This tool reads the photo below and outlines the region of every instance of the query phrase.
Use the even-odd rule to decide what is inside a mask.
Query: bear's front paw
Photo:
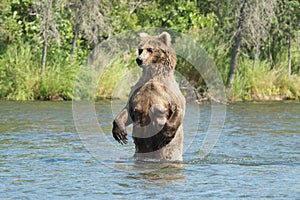
[[[124,127],[123,129],[119,127],[117,123],[114,120],[113,125],[113,131],[112,129],[113,136],[115,139],[116,140],[121,144],[124,145],[122,144],[127,144],[128,142],[126,129]]]
[[[164,146],[168,145],[175,136],[176,132],[176,130],[172,128],[168,127],[168,128],[165,126],[160,133],[161,135],[161,140],[158,146],[159,149],[163,147]]]

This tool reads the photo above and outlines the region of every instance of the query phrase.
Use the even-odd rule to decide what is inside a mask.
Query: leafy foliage
[[[218,67],[224,82],[227,82],[236,33],[241,31],[242,38],[233,87],[228,96],[231,100],[269,100],[278,98],[285,99],[298,99],[300,95],[299,77],[300,65],[300,2],[296,0],[285,1],[271,0],[267,5],[265,1],[230,1],[168,0],[143,1],[137,0],[124,0],[120,1],[96,0],[89,1],[75,0],[2,0],[0,6],[0,99],[19,100],[29,100],[38,99],[47,100],[56,97],[64,99],[74,99],[72,92],[78,71],[88,53],[98,43],[105,40],[115,34],[128,30],[140,30],[153,27],[162,28],[169,28],[176,31],[193,35],[199,45],[203,47]],[[104,74],[100,79],[96,95],[109,98],[117,82],[127,70],[131,69],[135,65],[134,60],[135,54],[130,53],[125,56],[120,56]],[[209,92],[201,76],[194,72],[193,66],[178,55],[178,71],[184,76],[196,87],[199,92]],[[243,30],[238,29],[241,6],[240,2],[247,2],[246,20],[243,26]],[[95,89],[86,87],[85,99],[94,98],[90,91]],[[42,57],[46,65],[45,72],[41,75],[42,63]],[[88,71],[81,81],[89,81]],[[47,57],[43,56],[46,52]]]

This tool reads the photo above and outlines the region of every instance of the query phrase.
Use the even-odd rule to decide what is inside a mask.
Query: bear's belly
[[[151,137],[158,133],[163,127],[167,120],[168,115],[164,113],[166,113],[168,108],[166,108],[163,106],[158,104],[154,104],[156,105],[152,105],[149,109],[149,107],[145,109],[138,109],[142,107],[142,105],[137,105],[134,109],[132,116],[134,124],[134,131],[136,135],[133,136],[146,138],[147,137]]]
[[[137,160],[154,161],[182,161],[183,141],[183,131],[182,126],[180,126],[173,140],[167,145],[159,149],[153,149],[151,145],[152,141],[154,143],[160,142],[151,140],[146,142],[141,138],[134,138],[136,149],[134,156]]]

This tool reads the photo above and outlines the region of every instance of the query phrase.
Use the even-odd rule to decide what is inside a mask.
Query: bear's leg
[[[131,120],[128,113],[128,109],[126,108],[124,108],[118,115],[115,119],[113,123],[113,128],[112,130],[113,136],[119,143],[124,144],[128,143],[126,127],[127,126],[133,122]]]

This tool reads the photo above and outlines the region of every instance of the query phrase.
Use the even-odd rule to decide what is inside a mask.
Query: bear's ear
[[[162,32],[159,36],[160,37],[158,37],[160,41],[161,41],[168,46],[171,46],[171,38],[170,34],[166,32]]]
[[[144,32],[142,32],[141,34],[140,32],[140,37],[143,38],[150,36],[146,33]]]

